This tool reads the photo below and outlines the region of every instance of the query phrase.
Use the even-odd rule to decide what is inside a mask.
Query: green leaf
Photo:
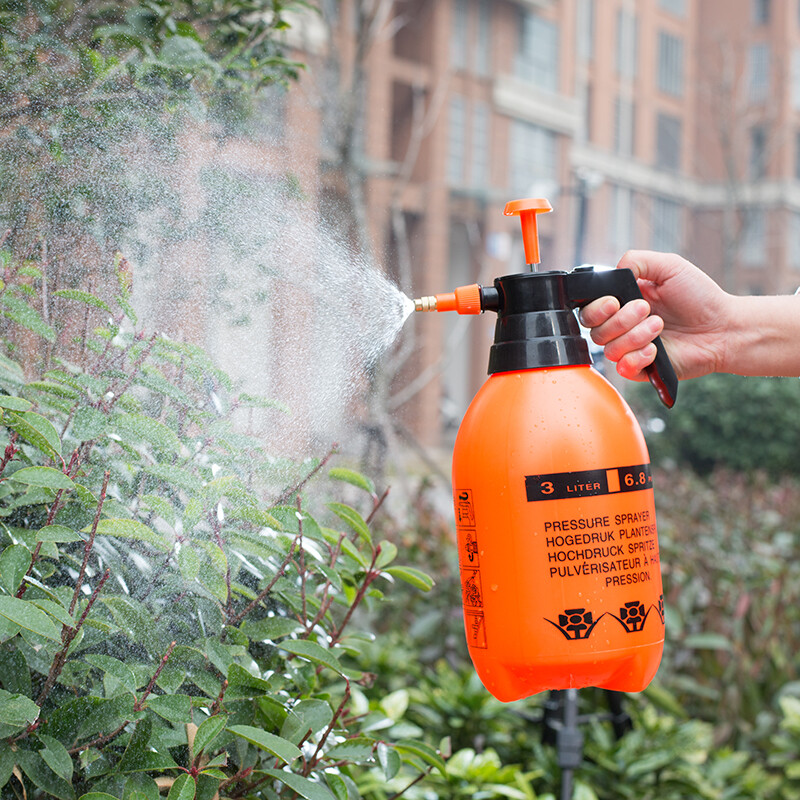
[[[55,774],[46,764],[39,754],[28,750],[19,749],[16,754],[17,762],[27,777],[38,787],[44,791],[46,797],[55,797],[61,800],[74,800],[75,795],[71,785]]]
[[[445,763],[441,756],[432,748],[422,742],[406,740],[395,743],[396,750],[402,754],[409,754],[417,757],[439,770],[442,775],[446,777],[446,772]]]
[[[193,800],[196,794],[196,784],[194,778],[188,774],[182,774],[174,782],[167,796],[167,800]]]
[[[79,800],[119,800],[119,798],[104,792],[89,792],[80,796]]]
[[[300,775],[285,771],[273,769],[264,770],[264,774],[268,774],[283,783],[296,793],[307,800],[335,800],[335,798],[327,788],[321,784],[312,781]]]
[[[261,396],[242,393],[238,397],[239,402],[245,406],[250,406],[255,408],[270,409],[275,409],[291,416],[291,409],[285,403],[272,399]]]
[[[299,743],[308,733],[315,734],[325,729],[333,719],[333,712],[329,704],[323,700],[311,699],[305,699],[292,708],[285,720],[281,729],[281,736],[295,743]]]
[[[145,467],[145,472],[154,476],[167,483],[190,492],[202,491],[202,480],[189,470],[167,464],[159,463]]]
[[[287,764],[289,764],[301,755],[301,751],[291,742],[255,727],[247,725],[234,725],[227,728],[229,732],[244,739],[262,750],[266,751],[279,758]]]
[[[732,650],[732,645],[728,638],[720,634],[712,633],[698,633],[696,634],[691,634],[685,637],[682,643],[684,647],[695,649]]]
[[[52,327],[45,322],[37,311],[24,300],[5,291],[0,297],[0,305],[4,306],[3,315],[49,342],[55,342],[56,334]]]
[[[329,788],[337,800],[349,800],[349,794],[347,784],[341,776],[335,773],[329,772],[325,772],[325,779]]]
[[[370,479],[358,472],[344,468],[337,467],[331,469],[328,474],[333,479],[345,482],[362,489],[372,496],[376,495],[375,487],[373,483]]]
[[[257,641],[269,641],[273,642],[284,636],[291,635],[300,628],[300,624],[296,619],[288,617],[267,617],[257,620],[245,619],[239,628],[249,639]]]
[[[68,543],[70,542],[83,541],[83,537],[72,529],[62,525],[49,525],[40,529],[35,535],[35,540],[45,542]]]
[[[434,583],[433,579],[425,573],[415,568],[406,566],[388,568],[385,572],[424,591],[428,591],[433,587]]]
[[[153,695],[149,696],[146,702],[147,707],[166,720],[179,724],[184,723],[190,718],[192,706],[190,697],[186,695],[164,694],[166,695]],[[165,671],[160,674],[165,675]]]
[[[0,742],[0,788],[4,787],[10,779],[15,765],[14,753],[11,749],[11,746],[6,742]]]
[[[200,567],[200,558],[192,546],[186,543],[182,543],[177,553],[177,561],[181,574],[186,581],[191,582],[198,578]]]
[[[335,654],[331,650],[327,649],[316,643],[306,640],[283,640],[278,645],[279,648],[286,651],[327,667],[344,676],[343,668]]]
[[[165,552],[170,552],[171,546],[164,537],[142,523],[132,519],[110,518],[100,520],[97,529],[97,534],[106,536],[143,541]],[[88,526],[81,531],[87,533],[91,533],[91,526]]]
[[[98,409],[87,406],[83,406],[76,411],[72,420],[71,431],[73,436],[80,441],[91,441],[100,438],[106,434],[108,426],[108,416]]]
[[[20,412],[24,412],[30,410],[32,407],[32,403],[25,399],[20,397],[0,394],[0,408]]]
[[[61,443],[59,435],[55,428],[46,418],[32,411],[19,413],[12,412],[4,416],[4,424],[16,432],[24,439],[50,457],[61,460]]]
[[[153,749],[154,743],[152,739],[153,717],[149,714],[138,721],[127,747],[115,769],[120,773],[160,771],[177,767],[175,762],[167,752],[158,752]]]
[[[376,568],[381,569],[385,568],[389,564],[393,562],[397,555],[398,551],[397,546],[387,540],[382,540],[379,545],[379,553],[376,562]]]
[[[74,485],[73,481],[61,471],[50,467],[40,466],[20,468],[8,477],[10,480],[28,485],[56,489],[72,489]]]
[[[0,557],[0,585],[10,596],[16,593],[31,563],[31,552],[22,545],[13,545],[5,548]]]
[[[396,722],[402,718],[408,708],[409,702],[409,695],[407,690],[403,689],[399,689],[384,696],[380,701],[379,705],[382,711],[392,720]]]
[[[143,773],[131,773],[126,780],[122,796],[123,800],[159,800],[159,790],[155,780],[151,777]]]
[[[73,300],[105,311],[110,312],[109,306],[102,300],[87,292],[78,290],[56,290],[53,295],[61,298]]]
[[[228,720],[228,716],[223,714],[217,714],[203,721],[196,731],[194,742],[194,757],[196,758],[199,753],[208,749],[211,744],[224,729]]]
[[[157,420],[143,415],[135,414],[120,414],[114,420],[114,424],[128,444],[135,445],[140,440],[144,440],[163,453],[170,455],[180,453],[181,444],[176,432]],[[131,437],[135,437],[134,441],[127,440]]]
[[[282,525],[276,518],[267,512],[251,505],[234,506],[226,510],[226,517],[237,520],[248,522],[261,527],[266,527],[278,531],[282,531]]]
[[[371,534],[367,525],[363,518],[356,510],[349,506],[338,502],[332,502],[327,504],[330,509],[341,519],[347,523],[358,535],[366,544],[371,545],[372,541]]]
[[[34,701],[23,695],[10,693],[0,689],[0,722],[18,729],[25,728],[38,718],[40,710]]]
[[[8,619],[0,615],[0,643],[8,640],[20,633],[20,626],[12,622]]]
[[[51,395],[57,398],[65,399],[73,401],[79,397],[79,392],[72,388],[66,386],[62,383],[54,383],[46,381],[33,381],[26,384],[26,390],[35,391]]]
[[[0,672],[5,690],[13,694],[22,694],[30,697],[33,692],[30,671],[23,653],[18,649],[0,648]]]
[[[0,597],[0,615],[23,628],[60,644],[61,640],[60,632],[46,614],[30,602],[14,597]]]
[[[88,654],[84,657],[86,662],[115,678],[125,689],[132,692],[136,690],[138,683],[136,676],[129,666],[123,662],[115,658],[101,654]]]
[[[73,771],[73,767],[72,758],[62,743],[53,737],[40,732],[37,738],[45,744],[45,748],[39,751],[39,754],[54,773],[69,783],[72,779]]]
[[[383,742],[378,742],[377,751],[378,760],[384,773],[384,777],[386,781],[391,781],[397,774],[401,766],[401,760],[396,750],[389,746]]]
[[[59,603],[49,599],[41,598],[31,599],[31,602],[62,624],[68,627],[74,627],[76,623],[64,606]]]

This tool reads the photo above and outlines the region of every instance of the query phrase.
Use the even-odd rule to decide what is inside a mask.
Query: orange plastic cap
[[[455,311],[460,314],[477,314],[481,313],[481,301],[480,286],[477,284],[463,286],[457,287],[453,293],[445,293],[436,295],[436,310],[440,312],[445,311]]]
[[[551,212],[552,207],[548,200],[541,198],[534,199],[521,199],[508,202],[503,212],[507,216],[519,215],[520,219],[526,262],[531,265],[540,263],[537,220],[537,214]]]

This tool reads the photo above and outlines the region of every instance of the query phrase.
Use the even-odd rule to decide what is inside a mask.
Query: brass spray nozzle
[[[482,312],[481,287],[477,284],[473,284],[456,288],[454,292],[422,297],[414,300],[415,311],[427,312],[434,311],[456,311],[460,314],[478,314]]]
[[[437,297],[435,296],[427,296],[414,299],[414,310],[417,312],[428,312],[437,310]]]

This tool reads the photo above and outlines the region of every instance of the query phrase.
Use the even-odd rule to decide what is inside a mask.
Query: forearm
[[[800,295],[780,296],[731,296],[729,306],[730,325],[720,371],[752,376],[800,376]]]

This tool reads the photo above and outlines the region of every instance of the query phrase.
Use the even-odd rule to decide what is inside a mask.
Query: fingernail
[[[610,297],[605,300],[602,307],[603,314],[611,315],[615,313],[618,309],[618,301]]]
[[[656,317],[649,317],[645,323],[647,327],[647,331],[651,334],[656,335],[661,332],[662,325],[661,320]]]

